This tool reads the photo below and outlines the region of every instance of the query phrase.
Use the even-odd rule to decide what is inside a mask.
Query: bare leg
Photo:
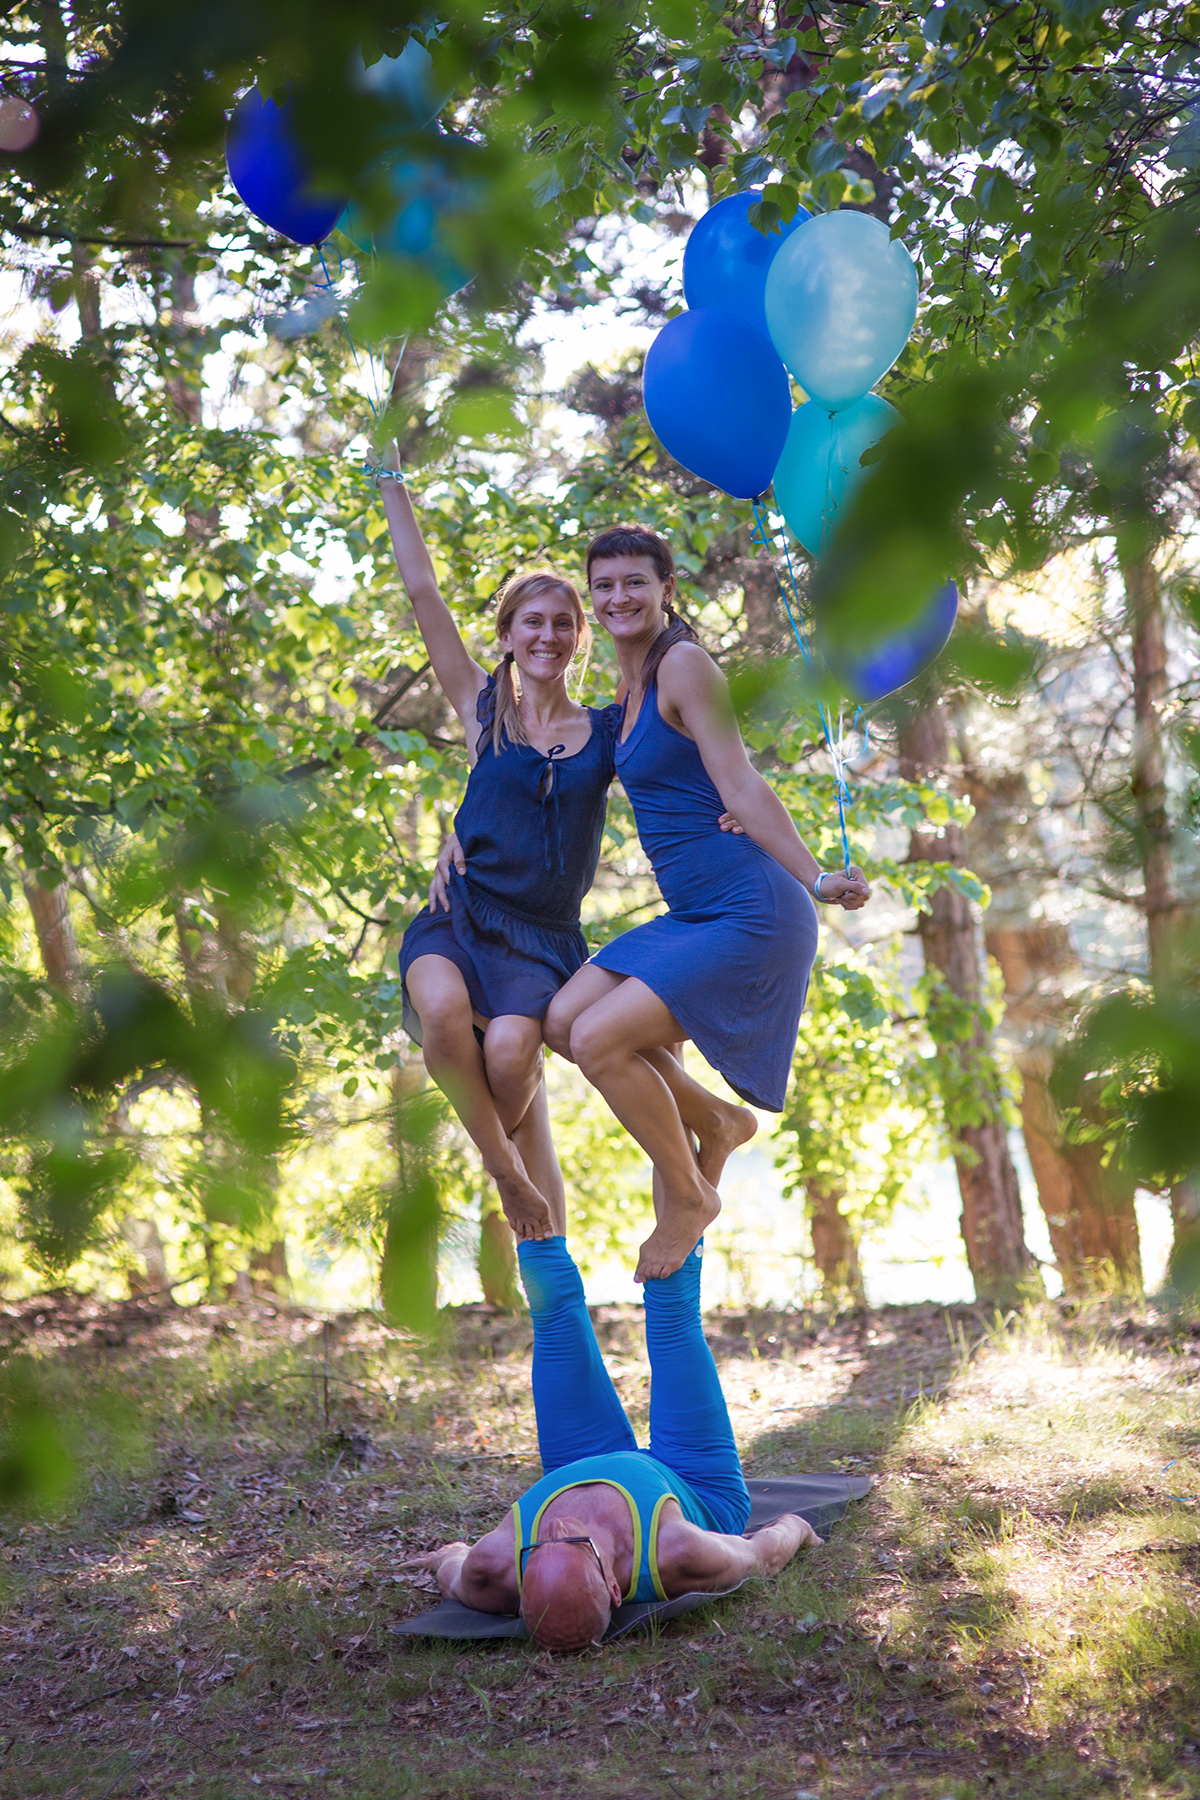
[[[719,1099],[688,1075],[668,1045],[642,1047],[640,1052],[670,1088],[682,1119],[699,1141],[699,1168],[706,1181],[715,1188],[729,1154],[753,1135],[758,1124],[750,1110]],[[576,973],[553,1000],[545,1021],[546,1041],[559,1053],[573,1059],[570,1034],[575,1021],[589,1008],[620,989],[628,979],[588,964]]]
[[[669,1010],[644,983],[629,977],[577,1016],[571,1028],[570,1047],[576,1062],[605,1098],[614,1113],[647,1152],[661,1178],[661,1204],[657,1227],[643,1246],[634,1279],[641,1281],[668,1276],[678,1269],[721,1208],[717,1192],[701,1174],[672,1090],[660,1072],[639,1053],[678,1042],[684,1034]]]
[[[543,1077],[544,1062],[541,1025],[539,1020],[516,1015],[504,1015],[488,1021],[484,1031],[483,1053],[488,1082],[500,1120],[506,1132],[511,1136],[527,1112]]]
[[[509,1014],[489,1021],[485,1031],[484,1056],[488,1083],[494,1096],[500,1120],[516,1147],[533,1184],[548,1203],[556,1235],[566,1235],[564,1184],[551,1136],[545,1084],[542,1028],[539,1020]]]
[[[539,1084],[525,1115],[511,1135],[529,1174],[539,1192],[548,1201],[554,1234],[566,1237],[567,1232],[565,1192],[562,1174],[552,1139],[546,1089],[544,1078]]]
[[[474,1034],[471,1004],[461,973],[447,958],[431,955],[415,959],[406,975],[406,987],[422,1023],[424,1061],[431,1076],[448,1098],[482,1157],[486,1171],[496,1181],[505,1215],[518,1238],[543,1239],[553,1235],[549,1205],[531,1181],[518,1150],[505,1131],[486,1074],[484,1059]]]
[[[670,1087],[683,1122],[699,1141],[698,1160],[701,1174],[715,1188],[718,1184],[730,1153],[755,1135],[759,1123],[750,1109],[725,1101],[688,1075],[671,1047],[646,1048],[640,1053]]]

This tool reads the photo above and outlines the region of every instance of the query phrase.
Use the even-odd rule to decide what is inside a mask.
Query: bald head
[[[612,1594],[595,1556],[586,1544],[553,1541],[542,1544],[528,1562],[521,1590],[521,1615],[533,1639],[540,1647],[557,1652],[579,1651],[602,1639],[609,1626],[612,1609]]]

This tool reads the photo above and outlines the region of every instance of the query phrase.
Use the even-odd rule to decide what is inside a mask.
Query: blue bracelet
[[[368,478],[374,480],[375,486],[379,487],[383,480],[388,479],[407,485],[405,476],[401,470],[395,470],[372,465],[368,462],[365,466],[364,471]]]
[[[821,883],[827,874],[832,873],[836,871],[820,871],[814,882],[814,886],[812,891],[814,899],[823,904],[831,904],[832,902],[828,900],[821,894],[820,889]]]

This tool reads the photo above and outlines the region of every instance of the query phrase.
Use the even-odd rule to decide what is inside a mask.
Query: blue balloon
[[[315,244],[327,237],[344,209],[345,199],[328,199],[311,192],[311,166],[291,124],[292,101],[279,105],[253,87],[242,97],[229,119],[225,153],[230,179],[240,198],[262,223],[301,244]]]
[[[840,511],[849,505],[870,471],[861,465],[861,457],[901,421],[901,414],[880,396],[872,394],[840,412],[829,413],[810,400],[792,415],[788,437],[774,475],[774,500],[796,538],[813,556],[820,556],[831,537]]]
[[[768,488],[788,430],[792,402],[786,373],[766,337],[735,313],[713,309],[699,309],[679,314],[658,333],[647,354],[643,374],[643,399],[651,427],[667,452],[692,473],[738,498],[754,498]]]
[[[683,263],[684,294],[689,308],[715,308],[739,314],[765,335],[769,335],[764,305],[767,275],[777,251],[788,236],[811,216],[800,207],[790,222],[764,236],[749,221],[749,211],[761,199],[761,190],[753,189],[721,199],[700,218],[687,241]]]
[[[860,212],[841,210],[814,217],[779,248],[767,276],[765,305],[770,337],[783,361],[809,397],[827,411],[839,411],[862,399],[901,354],[913,327],[919,292],[917,273],[909,253],[878,219]]]
[[[817,635],[829,667],[853,698],[864,704],[884,698],[911,682],[934,662],[949,640],[958,612],[958,590],[956,582],[950,579],[933,593],[922,612],[898,631],[875,641],[870,649],[860,655],[849,654],[841,644],[827,642],[822,630],[822,609],[819,603],[816,612]]]
[[[464,207],[468,198],[468,186],[434,157],[419,159],[405,158],[385,170],[397,207],[388,222],[375,230],[361,210],[351,204],[340,222],[340,227],[365,254],[391,254],[417,261],[433,276],[446,296],[458,291],[471,280],[471,273],[463,268],[448,247],[444,223],[446,216]]]

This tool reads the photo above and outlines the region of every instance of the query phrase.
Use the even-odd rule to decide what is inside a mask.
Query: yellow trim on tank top
[[[656,1502],[651,1517],[649,1528],[648,1560],[651,1576],[656,1593],[660,1599],[667,1599],[659,1574],[657,1554],[657,1542],[659,1519],[662,1508],[667,1500],[677,1497],[669,1493],[663,1493]]]
[[[541,1519],[548,1506],[556,1499],[573,1488],[588,1485],[609,1485],[622,1495],[630,1509],[633,1531],[633,1559],[631,1583],[621,1603],[628,1604],[636,1592],[640,1574],[642,1536],[640,1515],[633,1497],[625,1487],[611,1479],[601,1477],[586,1481],[569,1483],[547,1496],[532,1519],[530,1543],[536,1543]],[[667,1599],[657,1575],[656,1540],[658,1515],[663,1502],[670,1495],[664,1495],[656,1502],[651,1523],[651,1542],[649,1556],[653,1582],[660,1598]],[[513,1504],[516,1576],[519,1596],[522,1587],[521,1557],[523,1534],[518,1501]]]

